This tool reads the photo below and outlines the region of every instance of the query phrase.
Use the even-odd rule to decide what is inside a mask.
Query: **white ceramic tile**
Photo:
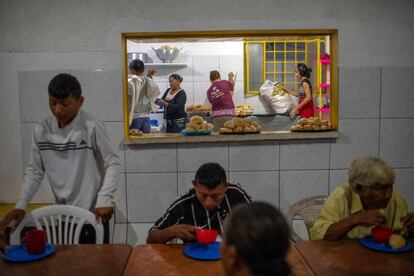
[[[329,170],[304,170],[302,171],[280,171],[280,209],[285,213],[293,204],[302,199],[313,196],[320,195],[328,195]]]
[[[378,156],[379,140],[379,119],[343,119],[339,121],[339,127],[340,137],[336,139],[331,139],[330,166],[331,169],[347,169],[353,159],[360,155],[371,155]]]
[[[414,86],[414,80],[412,77],[414,73],[414,67],[382,67],[381,88],[381,117],[390,118],[401,118],[414,117],[414,94],[412,90]]]
[[[297,140],[293,141],[280,141],[280,169],[283,170],[323,169],[329,169],[329,149],[330,145],[328,140],[307,140],[309,141],[302,140],[298,141]]]
[[[209,77],[210,71],[215,70],[219,70],[220,63],[219,58],[219,56],[215,56],[211,55],[205,56],[200,55],[198,56],[194,56],[194,81],[210,81]]]
[[[244,84],[242,81],[237,80],[234,87],[234,92],[233,99],[235,106],[242,105],[240,104],[245,104]]]
[[[146,244],[146,240],[148,235],[148,231],[153,225],[154,224],[142,223],[130,223],[132,224],[128,224],[127,235],[127,243],[132,246],[143,245],[141,244]]]
[[[127,235],[127,230],[128,224],[124,223],[120,223],[122,224],[115,223],[113,229],[111,229],[111,236],[112,238],[111,243],[116,244],[126,244],[127,242],[127,238],[126,233]]]
[[[243,81],[244,77],[244,72],[243,67],[244,69],[243,61],[244,63],[243,56],[241,55],[224,55],[219,57],[220,65],[220,67],[219,71],[221,75],[221,79],[228,79],[228,73],[231,72],[237,74],[236,79],[236,81]]]
[[[168,207],[177,197],[177,173],[137,173],[135,174],[127,174],[127,186],[128,222],[138,223],[141,222],[150,223],[155,222],[158,218],[162,216]]]
[[[276,206],[279,206],[279,171],[262,171],[240,172],[232,172],[232,170],[229,174],[231,183],[239,183],[244,190],[251,196],[254,201],[265,201],[270,203]]]
[[[188,63],[187,61],[187,66],[183,67],[182,66],[174,67],[167,67],[168,71],[167,71],[169,75],[173,74],[177,74],[183,77],[183,81],[188,82],[193,82],[194,80],[194,76],[193,59],[189,59]]]
[[[178,173],[178,194],[179,196],[185,193],[193,187],[192,181],[194,180],[196,172],[188,172],[186,173]]]
[[[93,69],[85,70],[70,70],[71,74],[75,76],[80,82],[82,89],[82,93],[85,98],[83,106],[84,110],[85,110],[93,115],[101,121],[123,121],[123,100],[122,77],[121,71],[118,69],[97,70]]]
[[[41,71],[22,71],[18,72],[18,82],[21,122],[38,122],[51,115],[48,103],[48,85],[52,78],[61,73],[68,73],[68,71],[62,70],[47,70]]]
[[[211,84],[210,82],[206,81],[202,82],[202,81],[198,82],[194,82],[194,104],[209,104],[209,102],[207,98],[207,91],[209,88]]]
[[[127,146],[125,154],[126,156],[126,172],[177,172],[177,152],[175,144],[149,144],[147,145],[135,145]]]
[[[126,178],[125,173],[121,173],[121,174],[119,178],[119,183],[114,197],[115,199],[115,223],[123,223],[127,222],[127,208],[126,204],[127,200],[126,191]]]
[[[262,141],[260,142],[255,142],[254,144],[250,142],[236,143],[229,143],[229,171],[252,171],[275,170],[279,168],[279,143],[272,141]]]
[[[168,82],[171,70],[169,68],[165,67],[148,66],[148,69],[154,69],[157,71],[155,75],[153,76],[153,80],[157,82],[158,84],[161,83],[167,83],[168,85]],[[161,92],[166,91],[162,89]],[[160,88],[161,90],[161,86]]]
[[[330,193],[337,187],[344,184],[348,183],[348,170],[330,170],[329,175],[329,191]]]
[[[105,128],[110,140],[112,149],[113,149],[118,156],[120,160],[120,163],[122,167],[121,171],[125,171],[124,165],[125,163],[125,147],[123,143],[122,144],[124,133],[124,123],[122,122],[104,122]]]
[[[367,67],[363,68],[359,67],[358,68],[342,67],[339,71],[340,77],[339,94],[339,118],[379,118],[380,98],[380,94],[381,90],[380,86],[381,78],[380,74],[381,70],[379,67]]]
[[[396,188],[400,193],[406,201],[408,204],[410,212],[414,212],[414,188],[413,184],[414,174],[414,168],[409,168],[405,169],[395,169],[396,177],[395,186]]]
[[[157,84],[160,90],[160,95],[158,96],[160,99],[169,87],[169,83],[166,81],[160,81],[158,82],[157,83]]]
[[[226,171],[228,168],[228,143],[198,143],[196,144],[177,144],[178,164],[178,172],[188,172],[197,171],[199,167],[205,163],[212,162],[219,163]]]
[[[414,133],[414,119],[382,119],[381,122],[380,147],[380,157],[393,166],[398,167],[414,167],[414,145],[413,141]]]
[[[181,84],[182,89],[185,91],[186,95],[186,105],[191,104],[193,104],[194,100],[194,94],[193,90],[194,90],[193,86],[193,82],[189,82],[183,81]]]
[[[266,110],[265,108],[268,104],[265,100],[258,95],[250,95],[245,98],[245,104],[251,105],[255,110],[255,112],[260,114],[265,113],[262,111]]]
[[[66,68],[73,69],[89,69],[93,68],[105,70],[109,69],[111,70],[116,69],[121,70],[122,66],[122,59],[120,55],[119,51],[115,50],[116,51],[112,51],[106,50],[108,51],[96,52],[91,51],[85,52],[79,52],[59,53],[59,55],[62,55],[65,59],[67,66]]]

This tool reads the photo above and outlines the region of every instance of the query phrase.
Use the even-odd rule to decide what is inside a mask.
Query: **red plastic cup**
[[[218,231],[217,230],[213,230],[197,228],[195,230],[195,235],[197,242],[204,244],[208,244],[212,243],[216,240],[218,233]]]
[[[39,254],[44,253],[45,249],[45,234],[44,230],[40,230],[36,229],[30,231],[26,233],[25,238],[25,239],[27,243],[27,250],[29,254]]]
[[[372,229],[371,234],[374,241],[381,244],[388,242],[388,241],[390,237],[393,233],[393,230],[390,228],[378,226]]]

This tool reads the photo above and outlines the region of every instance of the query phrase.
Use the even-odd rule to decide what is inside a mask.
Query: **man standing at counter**
[[[185,241],[194,241],[194,236],[195,228],[205,228],[223,231],[223,222],[227,216],[235,206],[241,203],[252,203],[251,197],[239,186],[227,183],[225,170],[219,164],[215,163],[206,163],[200,167],[196,173],[193,183],[193,188],[173,202],[162,217],[158,219],[153,227],[149,230],[148,234],[147,243],[165,243],[175,238]]]
[[[129,116],[130,129],[136,129],[141,131],[144,133],[151,133],[150,117],[150,113],[157,110],[158,106],[154,102],[158,95],[160,95],[160,91],[156,82],[152,79],[156,72],[153,68],[148,70],[147,76],[143,76],[145,68],[143,61],[137,59],[130,61],[129,65],[130,75],[128,75],[128,94]]]
[[[0,234],[2,234],[10,222],[14,221],[15,228],[25,216],[27,206],[40,186],[44,175],[47,174],[50,185],[55,197],[56,204],[72,205],[89,210],[95,213],[96,217],[102,220],[104,228],[104,242],[109,242],[109,221],[113,215],[114,194],[118,185],[120,169],[120,162],[118,157],[112,149],[103,124],[81,109],[84,101],[80,84],[74,76],[67,74],[59,74],[51,80],[48,87],[49,97],[49,106],[53,115],[36,125],[33,132],[30,158],[25,173],[21,196],[14,209],[8,213],[0,224]],[[80,243],[95,243],[95,233],[92,225],[85,225],[81,232]]]

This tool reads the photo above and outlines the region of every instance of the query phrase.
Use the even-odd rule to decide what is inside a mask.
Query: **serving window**
[[[132,143],[146,140],[149,144],[155,141],[188,142],[200,141],[205,142],[217,139],[222,141],[257,140],[277,139],[277,131],[285,134],[290,132],[290,127],[293,122],[289,121],[288,114],[277,114],[268,108],[259,94],[260,88],[266,80],[281,83],[293,91],[297,91],[298,83],[294,75],[295,66],[299,63],[304,63],[312,69],[311,79],[313,90],[314,111],[315,117],[329,121],[334,131],[338,131],[338,102],[337,43],[338,37],[337,30],[239,30],[233,31],[170,32],[154,33],[122,33],[123,53],[124,133],[125,139]],[[154,69],[158,71],[154,79],[159,84],[161,96],[168,87],[168,75],[179,74],[185,77],[182,86],[187,94],[186,109],[202,106],[201,113],[207,121],[210,115],[203,108],[208,105],[206,92],[210,85],[208,75],[209,70],[219,70],[223,79],[227,79],[227,74],[231,71],[237,73],[233,97],[236,107],[242,108],[246,106],[250,108],[248,115],[253,115],[266,126],[263,132],[254,136],[225,138],[216,133],[210,137],[193,137],[167,133],[160,131],[139,136],[132,136],[129,129],[128,74],[128,63],[133,58],[143,59],[146,69]],[[170,60],[162,60],[156,50],[167,49],[178,54]],[[151,113],[151,121],[162,122],[162,111]],[[309,137],[319,137],[311,133]],[[284,136],[287,140],[290,136]],[[256,136],[267,136],[268,138]]]

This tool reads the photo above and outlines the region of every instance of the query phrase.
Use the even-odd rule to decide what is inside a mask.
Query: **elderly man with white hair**
[[[374,226],[383,225],[398,231],[402,229],[408,230],[410,235],[414,233],[414,213],[409,213],[407,203],[400,194],[394,189],[395,173],[392,167],[382,160],[372,156],[364,156],[354,159],[348,173],[348,183],[340,186],[335,189],[328,198],[321,210],[320,215],[309,232],[312,240],[337,240],[345,238],[356,239],[362,238],[371,234],[371,230]]]

